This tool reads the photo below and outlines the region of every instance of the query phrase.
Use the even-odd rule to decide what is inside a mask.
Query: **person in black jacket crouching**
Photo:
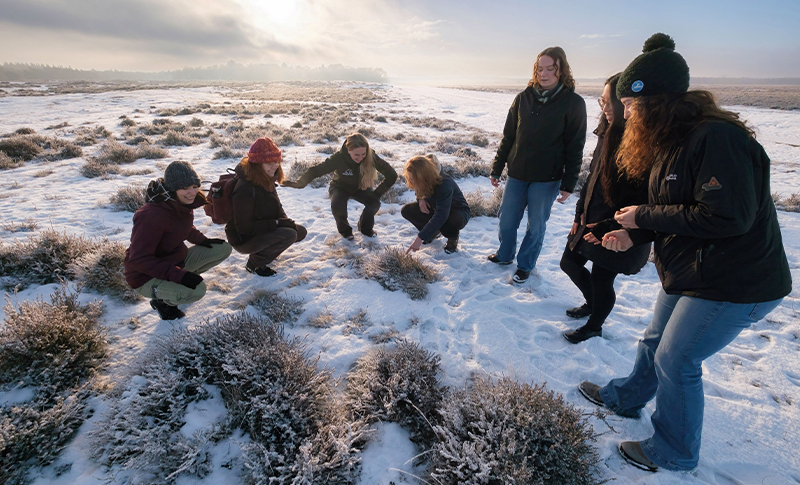
[[[546,226],[554,200],[563,203],[574,190],[582,162],[587,123],[585,101],[574,91],[575,83],[564,50],[559,47],[550,47],[541,52],[535,62],[533,76],[526,89],[517,95],[509,111],[490,176],[490,183],[498,188],[503,170],[507,166],[508,176],[499,213],[498,234],[500,245],[496,252],[488,256],[488,261],[505,266],[513,261],[517,242],[517,230],[526,208],[528,213],[527,229],[517,254],[517,269],[512,281],[518,284],[526,281],[535,266],[543,244]]]
[[[606,81],[602,95],[599,100],[602,111],[600,123],[595,131],[598,140],[591,163],[588,178],[581,191],[576,207],[575,217],[560,264],[561,268],[580,290],[586,300],[584,304],[566,311],[567,316],[574,318],[590,317],[584,326],[563,335],[568,341],[575,344],[602,335],[602,326],[615,304],[614,282],[618,274],[635,274],[645,265],[649,257],[651,245],[649,241],[625,252],[616,252],[603,248],[600,239],[604,233],[621,227],[613,218],[616,211],[622,207],[647,202],[647,186],[643,180],[632,180],[618,173],[616,154],[625,128],[624,107],[615,94],[619,73]],[[591,271],[584,266],[589,261],[593,262]]]
[[[634,368],[629,376],[613,380],[603,387],[585,381],[578,388],[586,398],[623,416],[635,416],[655,396],[656,408],[651,417],[654,433],[648,440],[621,442],[619,452],[634,466],[653,471],[660,467],[672,470],[691,470],[698,465],[704,406],[702,362],[729,344],[740,332],[769,314],[791,290],[791,277],[769,184],[770,160],[752,132],[734,113],[720,109],[709,91],[689,91],[689,70],[683,57],[674,51],[674,40],[663,34],[655,34],[645,43],[644,52],[623,71],[616,92],[625,107],[627,125],[617,160],[628,177],[641,179],[649,172],[649,203],[622,208],[614,217],[625,229],[640,229],[639,234],[654,240],[655,262],[663,287],[656,301],[653,318],[639,343]],[[614,251],[627,251],[637,241],[636,233],[618,229],[603,236],[603,246]]]
[[[457,251],[460,230],[464,228],[470,217],[470,209],[459,187],[451,177],[442,173],[434,155],[417,156],[410,159],[405,165],[406,185],[415,191],[418,201],[402,206],[401,215],[420,231],[406,252],[419,250],[422,244],[427,244],[433,241],[440,233],[448,239],[443,250],[449,254]]]
[[[359,133],[355,133],[348,136],[341,149],[323,162],[309,169],[296,181],[285,181],[282,185],[295,188],[302,188],[316,178],[334,172],[329,191],[332,213],[336,222],[338,232],[346,239],[350,240],[354,239],[352,228],[348,222],[347,203],[351,198],[363,204],[364,208],[358,223],[359,232],[368,237],[375,237],[374,218],[381,205],[380,198],[397,180],[397,172],[370,148],[366,137]],[[378,172],[384,176],[384,181],[373,190],[374,185],[378,179]]]
[[[282,157],[280,150],[271,139],[264,137],[257,140],[253,143],[247,155],[237,166],[235,170],[239,178],[232,193],[233,219],[227,224],[225,229],[228,240],[237,252],[250,255],[246,265],[246,270],[259,276],[272,276],[276,274],[268,265],[291,245],[304,239],[308,230],[287,217],[279,198],[275,186],[283,180],[284,175],[280,164]]]

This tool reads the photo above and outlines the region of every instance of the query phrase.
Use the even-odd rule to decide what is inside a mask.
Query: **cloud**
[[[127,41],[135,44],[138,49],[146,49],[176,56],[200,56],[239,50],[249,53],[261,51],[265,49],[279,53],[297,54],[302,50],[296,45],[279,42],[270,36],[252,28],[246,21],[247,17],[234,4],[220,0],[203,1],[171,0],[128,0],[124,1],[68,0],[4,0],[1,22],[18,27],[43,31],[50,33],[73,34],[91,38]]]
[[[579,38],[584,39],[596,39],[613,38],[622,37],[623,34],[619,33],[615,33],[617,34],[584,34],[579,36]]]

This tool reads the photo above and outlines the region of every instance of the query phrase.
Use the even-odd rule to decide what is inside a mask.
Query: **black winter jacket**
[[[254,236],[274,231],[280,226],[294,227],[294,222],[286,216],[276,190],[274,189],[270,191],[261,186],[254,184],[245,178],[243,168],[238,164],[235,170],[239,177],[232,193],[232,201],[233,219],[229,221],[225,228],[226,235],[231,245],[237,246],[242,244]]]
[[[638,272],[646,263],[650,254],[651,246],[649,241],[640,244],[624,252],[614,252],[584,240],[583,236],[587,231],[586,225],[581,224],[581,216],[585,215],[585,224],[599,223],[607,228],[602,232],[622,228],[613,219],[615,212],[623,207],[647,203],[647,184],[643,182],[637,183],[623,178],[615,188],[620,192],[615,195],[615,206],[607,206],[599,172],[599,167],[605,134],[594,130],[598,137],[598,142],[593,154],[588,178],[580,192],[580,197],[576,206],[575,222],[579,224],[575,234],[568,236],[568,247],[574,251],[607,270],[630,275]]]
[[[572,89],[564,88],[552,99],[543,104],[535,97],[531,86],[517,95],[509,110],[502,137],[493,165],[491,175],[496,178],[500,177],[504,167],[508,166],[508,176],[527,182],[547,182],[561,180],[560,191],[573,192],[581,166],[587,127],[587,117],[584,99]]]
[[[342,189],[352,195],[360,190],[360,164],[352,160],[344,143],[341,149],[316,166],[309,168],[300,178],[297,182],[299,188],[304,187],[313,180],[318,177],[334,172],[330,186]],[[377,197],[382,196],[396,181],[398,177],[397,172],[386,162],[370,149],[374,162],[376,170],[384,176],[384,181],[373,191]]]
[[[460,213],[464,218],[465,221],[469,221],[470,215],[470,209],[466,200],[456,182],[449,176],[445,174],[441,174],[443,182],[435,187],[433,195],[424,199],[434,213],[429,221],[418,234],[418,237],[424,241],[432,239],[434,235],[445,223],[453,211]]]
[[[784,297],[791,292],[791,277],[777,217],[770,190],[770,161],[762,146],[738,126],[724,121],[706,121],[689,133],[675,152],[654,164],[649,181],[649,204],[638,207],[635,216],[637,227],[650,230],[655,242],[656,265],[665,291],[670,294],[680,294],[712,300],[739,303],[753,303],[770,301]]]

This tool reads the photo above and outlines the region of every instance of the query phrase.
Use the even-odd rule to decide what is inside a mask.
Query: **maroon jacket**
[[[193,226],[193,210],[205,204],[205,198],[199,193],[190,207],[173,200],[147,203],[134,214],[130,246],[127,250],[124,262],[124,274],[127,282],[133,288],[139,288],[151,279],[155,278],[179,283],[186,272],[183,268],[188,249],[183,242],[187,240],[195,245],[208,239]]]

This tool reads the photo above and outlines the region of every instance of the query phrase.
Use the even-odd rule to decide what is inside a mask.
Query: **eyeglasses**
[[[603,110],[604,110],[606,106],[611,104],[611,101],[609,100],[605,100],[601,98],[598,98],[597,100],[598,104],[602,111]]]

